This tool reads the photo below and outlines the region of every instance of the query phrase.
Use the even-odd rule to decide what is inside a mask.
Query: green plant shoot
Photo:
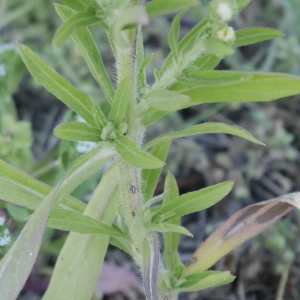
[[[75,160],[58,184],[52,188],[4,162],[0,162],[0,199],[31,209],[32,213],[20,235],[0,262],[0,300],[16,299],[31,272],[40,249],[46,226],[70,232],[58,258],[49,286],[43,300],[91,299],[110,242],[130,254],[139,268],[142,275],[146,300],[176,300],[180,292],[197,291],[230,283],[236,278],[229,271],[221,272],[210,270],[214,263],[240,244],[256,235],[295,208],[300,208],[299,193],[286,195],[247,207],[236,213],[201,245],[186,266],[182,264],[178,250],[180,234],[191,235],[189,231],[181,225],[181,217],[210,207],[223,199],[233,188],[234,182],[230,180],[179,196],[176,178],[170,173],[166,176],[164,193],[154,197],[154,192],[167,157],[173,139],[182,138],[193,135],[223,133],[237,136],[262,147],[263,143],[241,127],[218,123],[203,123],[175,132],[160,135],[149,141],[144,141],[144,133],[150,125],[172,112],[200,104],[220,102],[236,103],[270,101],[300,93],[300,78],[286,74],[227,71],[213,70],[222,59],[234,53],[234,48],[280,37],[283,33],[267,28],[247,28],[236,32],[229,23],[251,0],[211,0],[206,16],[180,40],[180,21],[186,12],[199,4],[197,0],[152,0],[146,5],[144,0],[61,0],[62,4],[55,4],[55,8],[62,21],[53,39],[53,48],[58,49],[71,38],[83,57],[90,71],[103,93],[110,110],[108,114],[88,96],[59,74],[28,47],[20,44],[19,51],[28,70],[35,79],[86,122],[70,122],[59,125],[54,132],[61,139],[72,141],[86,141],[98,143],[96,148]],[[170,51],[160,70],[154,72],[155,82],[148,84],[146,73],[154,55],[144,57],[143,40],[143,26],[149,26],[151,18],[176,12],[168,39]],[[89,30],[90,25],[97,26],[105,33],[115,59],[116,78],[112,81],[105,68],[95,40]],[[109,161],[112,165],[104,174],[87,205],[69,195],[72,191],[104,166]],[[163,233],[164,250],[161,254],[159,233]],[[0,226],[0,235],[7,230],[2,219]]]

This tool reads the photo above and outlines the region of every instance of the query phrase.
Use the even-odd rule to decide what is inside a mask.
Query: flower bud
[[[213,1],[212,1],[208,9],[208,18],[212,21],[216,23],[228,23],[238,12],[238,7],[236,1],[237,0],[215,0]]]
[[[235,32],[233,28],[229,26],[228,26],[216,32],[216,35],[218,39],[228,44],[233,44],[235,40]]]

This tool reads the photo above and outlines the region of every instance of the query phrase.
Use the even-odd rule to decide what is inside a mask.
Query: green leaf
[[[207,19],[205,19],[202,21],[194,27],[192,29],[179,43],[178,46],[178,52],[181,57],[185,57],[190,54],[188,53],[191,51],[196,47],[197,42],[201,41],[201,39],[204,35],[206,30],[209,23],[208,23]],[[171,51],[170,53],[166,59],[161,69],[160,74],[162,77],[164,73],[172,72],[169,70],[174,66],[173,63],[174,59]],[[197,54],[201,55],[201,50],[200,52],[198,48]],[[197,57],[193,57],[193,59],[197,59]]]
[[[97,125],[98,129],[102,130],[107,124],[107,121],[105,116],[99,105],[94,104],[93,110],[94,120]]]
[[[78,158],[70,167],[64,177],[59,190],[56,195],[57,200],[54,204],[54,209],[60,203],[64,196],[60,196],[61,193],[64,194],[64,190],[71,191],[74,189],[88,178],[101,169],[104,164],[109,160],[113,158],[116,154],[115,148],[111,146],[111,144],[105,142],[101,142],[98,147],[83,155]]]
[[[9,215],[14,221],[21,222],[23,223],[24,222],[29,218],[30,214],[29,210],[23,207],[18,206],[7,202],[6,204],[5,202],[5,208],[7,211]]]
[[[137,78],[138,84],[138,88],[142,91],[147,86],[146,77],[146,70],[150,64],[153,58],[154,54],[152,53],[145,57],[145,58],[142,63],[140,67],[139,72]]]
[[[145,104],[149,105],[151,107],[156,109],[157,110],[166,111],[170,112],[171,111],[176,111],[186,106],[187,104],[190,100],[190,98],[186,96],[179,93],[163,89],[159,89],[151,92],[146,95],[145,100]]]
[[[239,47],[247,45],[253,44],[272,39],[282,37],[283,33],[277,30],[270,28],[246,28],[248,29],[243,29],[236,32],[236,39],[234,44],[233,47]]]
[[[296,207],[300,210],[300,193],[292,193],[283,196],[249,206],[239,211],[232,216],[219,228],[212,234],[205,241],[195,252],[191,261],[186,267],[184,271],[184,276],[204,271],[209,268],[222,257],[247,240],[255,236],[276,222]]]
[[[63,178],[38,207],[31,217],[29,221],[25,226],[17,240],[1,262],[0,265],[0,288],[3,299],[16,299],[27,279],[30,273],[38,254],[49,214],[52,206],[56,206],[81,183],[102,167],[105,162],[112,158],[115,153],[114,149],[103,142],[102,145],[77,159],[67,172]],[[18,278],[17,282],[14,278]]]
[[[117,151],[124,160],[124,161],[133,166],[137,168],[146,169],[156,169],[161,168],[166,164],[152,155],[151,154],[140,149],[137,144],[127,137],[123,136],[121,136],[116,140],[117,146],[116,144],[116,149]]]
[[[135,60],[136,66],[137,74],[139,74],[145,58],[144,55],[145,50],[144,49],[144,42],[142,30],[141,26],[140,25],[137,29],[136,44],[136,62]],[[138,92],[141,87],[142,86],[138,83],[137,83]],[[138,82],[140,81],[138,80],[140,79],[136,78],[137,82]]]
[[[178,249],[180,238],[180,234],[173,232],[163,233],[164,244],[164,248],[163,252],[164,262],[167,270],[170,271],[170,278],[173,283],[177,279],[181,277],[184,267],[180,260],[178,253]],[[176,181],[175,177],[170,173],[168,173],[165,181],[164,192],[170,191],[165,197],[163,202],[163,206],[166,205],[179,197],[179,190]],[[178,218],[169,222],[178,226],[181,223],[180,218]]]
[[[200,71],[205,71],[212,70],[219,64],[220,60],[218,57],[212,54],[206,54],[208,55],[204,55],[198,58],[193,64],[194,65],[198,67]]]
[[[56,136],[60,138],[65,140],[76,141],[101,142],[100,134],[101,136],[101,132],[99,129],[91,127],[88,124],[80,122],[71,122],[69,123],[65,123],[60,125],[55,128],[54,133]]]
[[[70,108],[83,118],[87,123],[94,127],[96,126],[94,121],[92,112],[93,110],[93,103],[88,96],[75,88],[69,81],[65,79],[61,76],[54,70],[45,63],[42,59],[26,46],[19,44],[19,49],[23,60],[28,69],[32,76],[50,92],[59,99],[63,102]]]
[[[233,47],[239,47],[256,43],[280,37],[283,35],[281,32],[274,29],[268,28],[249,28],[236,31],[236,37],[235,42]],[[201,71],[213,70],[220,62],[220,58],[212,54],[207,54],[200,57],[195,61],[194,60],[193,65],[197,66]]]
[[[114,97],[109,119],[117,128],[120,125],[123,120],[123,119],[126,114],[131,95],[130,78],[129,76],[123,79],[117,89]]]
[[[204,43],[206,50],[206,51],[215,55],[221,59],[226,58],[224,57],[232,55],[234,54],[234,50],[231,45],[229,45],[225,43],[217,38],[210,38],[212,39],[205,40]]]
[[[76,30],[90,26],[99,23],[99,18],[92,13],[88,12],[79,12],[75,13],[66,20],[57,30],[53,39],[53,44],[54,48],[59,49],[63,44],[71,35]]]
[[[98,221],[92,218],[70,210],[55,209],[51,213],[48,219],[47,226],[48,227],[66,231],[72,231],[83,234],[99,234],[111,236],[125,238],[124,234],[120,231],[116,229]]]
[[[204,124],[195,125],[181,131],[161,135],[147,143],[144,147],[145,151],[146,150],[154,146],[158,143],[178,138],[201,134],[224,133],[233,135],[238,136],[245,139],[258,144],[265,146],[266,145],[251,135],[249,132],[242,128],[237,126],[233,126],[221,123],[202,123]]]
[[[82,55],[88,66],[89,70],[99,85],[102,89],[109,102],[111,105],[114,94],[114,88],[112,83],[107,73],[105,68],[100,54],[96,44],[90,32],[87,28],[83,28],[77,30],[72,33],[71,37],[78,47]],[[69,17],[73,15],[73,11],[64,6],[58,4],[54,4],[56,11],[63,21],[66,21]],[[73,0],[70,1],[73,2]]]
[[[60,0],[60,2],[76,11],[83,11],[87,8],[86,7],[81,1],[73,0]]]
[[[210,270],[209,271],[201,272],[192,274],[180,279],[177,283],[177,286],[182,287],[189,287],[194,285],[206,278],[213,275],[220,274],[223,272]]]
[[[147,230],[156,232],[171,233],[183,234],[188,236],[193,237],[192,233],[188,230],[182,226],[171,223],[160,223],[158,224],[151,224],[147,225]]]
[[[99,277],[109,242],[109,236],[94,234],[80,234],[75,232],[71,232],[64,245],[57,260],[50,284],[42,300],[65,299],[73,299],[82,300],[91,299],[93,294],[94,288]],[[93,194],[85,210],[84,215],[94,218],[107,225],[111,226],[115,218],[119,200],[121,196],[118,186],[118,170],[114,164],[103,176],[100,183]]]
[[[158,169],[149,170],[149,169],[142,170],[142,176],[143,182],[146,184],[142,184],[142,195],[143,193],[145,203],[149,201],[153,196],[155,189],[157,185],[160,174],[161,174],[162,168],[158,168]],[[167,157],[171,145],[171,141],[166,141],[158,144],[154,147],[150,153],[151,153],[151,155],[157,158],[161,161],[165,161]]]
[[[178,57],[178,42],[180,30],[180,21],[182,17],[186,12],[187,11],[182,11],[175,17],[172,23],[168,37],[168,44],[172,52],[176,63],[178,63],[179,58]]]
[[[41,245],[43,235],[46,225],[47,220],[53,201],[54,201],[56,189],[50,193],[31,216],[29,222],[25,225],[18,238],[0,263],[0,280],[1,298],[4,300],[17,299],[18,295],[25,284],[35,262]]]
[[[251,74],[229,71],[207,70],[209,71],[197,71],[190,74],[178,77],[178,80],[184,84],[188,84],[190,88],[195,87],[217,86],[220,87],[220,86],[231,85],[235,83],[239,83],[242,81],[247,81],[253,78]]]
[[[20,206],[25,207],[31,210],[35,210],[42,201],[51,191],[51,187],[31,177],[22,171],[8,164],[2,160],[0,160],[0,198],[5,201],[7,201]],[[85,207],[85,204],[76,199],[69,196],[64,199],[60,205],[61,208],[65,208],[73,210],[80,213],[84,211]]]
[[[147,114],[144,115],[142,119],[142,124],[146,127],[147,127],[154,123],[158,120],[162,118],[163,117],[168,114],[168,112],[160,111],[157,110],[153,108],[149,108],[147,111]]]
[[[184,292],[198,291],[213,287],[216,287],[228,284],[232,282],[235,278],[235,276],[231,275],[229,271],[222,272],[212,271],[208,271],[206,272],[196,273],[188,276],[184,278],[186,281],[182,283],[179,287],[175,288],[177,291]]]
[[[239,12],[243,10],[251,1],[252,0],[237,0],[238,10]]]
[[[274,73],[246,73],[240,72],[241,77],[250,75],[253,77],[244,81],[237,82],[219,87],[214,86],[200,87],[191,87],[187,84],[179,83],[172,86],[172,90],[178,91],[191,97],[193,105],[197,105],[203,103],[228,102],[250,102],[269,101],[273,100],[298,94],[300,93],[300,78],[298,77],[284,74]]]
[[[156,69],[154,67],[153,74],[156,82],[160,81],[161,75],[160,77],[160,72]]]
[[[158,223],[163,222],[168,222],[182,216],[196,212],[206,209],[211,206],[218,202],[226,196],[231,190],[233,186],[234,182],[232,181],[227,181],[222,183],[202,189],[198,191],[188,193],[180,196],[167,204],[162,206],[160,210],[155,214],[152,221]]]
[[[133,252],[131,244],[128,240],[126,240],[118,238],[111,237],[110,240],[110,244],[111,244],[116,247],[117,247],[127,253],[134,258],[136,254]]]
[[[151,18],[155,17],[160,15],[173,13],[183,9],[185,9],[189,8],[198,4],[197,1],[193,0],[154,0],[147,4],[146,9],[149,16]]]
[[[76,11],[81,11],[86,10],[86,8],[90,7],[94,7],[94,4],[92,0],[61,0],[59,1],[68,6]]]
[[[169,191],[168,191],[161,194],[160,194],[151,198],[151,199],[144,204],[142,209],[144,214],[146,212],[147,212],[149,208],[153,205],[163,201],[163,200],[166,196],[167,194],[168,196]],[[146,221],[145,224],[147,223]]]

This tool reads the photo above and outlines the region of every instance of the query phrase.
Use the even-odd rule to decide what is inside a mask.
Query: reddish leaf
[[[236,213],[219,228],[198,248],[189,264],[185,267],[184,276],[186,276],[194,273],[203,272],[209,268],[217,261],[242,243],[258,234],[281,218],[296,207],[300,210],[300,193],[291,193],[271,200],[248,206]]]

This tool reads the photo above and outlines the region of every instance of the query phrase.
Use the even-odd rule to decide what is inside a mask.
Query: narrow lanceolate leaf
[[[107,73],[97,46],[90,32],[87,28],[83,28],[77,30],[73,32],[71,36],[74,41],[78,47],[91,73],[99,85],[102,89],[109,102],[111,105],[114,94],[114,88],[112,83]],[[66,21],[69,17],[73,15],[73,11],[65,6],[54,3],[56,11],[63,21]]]
[[[89,7],[93,7],[94,5],[93,1],[91,0],[60,0],[60,2],[62,2],[64,4],[77,11],[83,11],[87,9]]]
[[[8,164],[2,160],[0,160],[0,199],[20,206],[25,207],[31,210],[35,210],[42,201],[51,191],[51,187],[37,180],[20,170]],[[69,196],[64,199],[60,205],[61,208],[65,208],[71,210],[81,213],[84,211],[85,207],[84,203],[72,197]]]
[[[149,108],[147,111],[147,114],[144,115],[142,119],[142,124],[146,127],[147,127],[154,123],[158,120],[162,118],[163,117],[168,114],[168,112],[160,111],[162,110],[157,110],[153,108]]]
[[[72,122],[68,123],[62,124],[56,127],[54,131],[54,134],[58,137],[65,140],[76,141],[77,141],[100,142],[101,140],[100,136],[101,132],[98,128],[90,127],[88,124],[80,122]]]
[[[249,28],[236,31],[236,38],[233,47],[239,47],[248,45],[280,37],[283,35],[280,31],[274,29],[268,28]],[[219,63],[221,59],[216,56],[212,54],[207,54],[200,57],[192,63],[199,68],[200,72],[201,71],[213,70]]]
[[[107,124],[107,121],[105,116],[99,105],[94,104],[93,110],[94,120],[96,124],[98,129],[102,130]]]
[[[180,30],[180,21],[182,17],[186,12],[187,11],[182,11],[175,17],[172,23],[168,38],[168,44],[173,54],[176,63],[177,61],[178,63],[178,42]]]
[[[236,32],[236,40],[233,46],[234,47],[239,47],[247,45],[253,44],[272,39],[282,37],[283,33],[277,30],[270,28],[246,28],[248,29],[243,29]]]
[[[83,118],[86,122],[92,126],[96,126],[93,117],[92,111],[93,103],[89,97],[77,89],[67,80],[61,76],[54,70],[49,66],[37,55],[31,50],[27,47],[19,44],[19,49],[23,60],[28,69],[32,76],[50,92],[59,99],[63,102],[70,108]]]
[[[158,224],[151,224],[147,226],[147,229],[150,231],[166,233],[170,233],[183,234],[188,236],[193,237],[192,233],[184,227],[182,226],[171,223],[162,223]]]
[[[144,183],[142,186],[142,193],[144,197],[145,202],[147,202],[153,197],[155,189],[157,185],[160,174],[161,174],[162,168],[157,168],[159,169],[146,169],[142,171],[142,178]],[[161,161],[165,161],[167,157],[171,145],[171,141],[166,141],[158,144],[154,147],[150,153]]]
[[[248,206],[236,213],[218,229],[198,248],[189,264],[185,267],[184,276],[186,276],[194,273],[203,272],[209,268],[217,261],[242,243],[258,234],[281,218],[296,207],[300,210],[300,193],[291,193],[271,200]]]
[[[191,100],[192,105],[195,105],[203,103],[226,102],[248,102],[269,101],[273,100],[298,94],[300,93],[300,78],[298,77],[284,74],[274,73],[246,73],[240,72],[241,76],[247,76],[251,75],[252,79],[243,80],[219,87],[214,86],[200,87],[191,86],[186,83],[179,83],[172,86],[172,90],[178,91],[191,97],[192,101]]]
[[[63,178],[38,207],[31,217],[29,221],[23,229],[17,240],[1,262],[0,265],[0,282],[1,298],[4,300],[16,299],[27,279],[30,273],[38,254],[49,214],[52,206],[56,206],[81,183],[88,178],[103,166],[103,164],[115,154],[114,148],[103,143],[101,146],[77,159],[67,172]]]
[[[198,4],[196,0],[152,0],[146,7],[147,12],[150,18],[160,15],[173,13],[183,9],[187,9]]]
[[[76,11],[84,11],[86,9],[86,5],[84,5],[81,1],[73,0],[60,0],[60,2]]]
[[[153,222],[168,222],[175,219],[191,213],[200,211],[206,209],[210,207],[224,198],[231,190],[233,186],[234,182],[232,181],[227,181],[222,183],[202,189],[198,191],[192,192],[182,195],[170,202],[165,205],[163,205],[161,209],[156,212],[153,218]]]
[[[18,238],[0,263],[0,281],[1,299],[6,300],[17,299],[17,298],[29,275],[36,260],[41,244],[48,216],[55,197],[55,190],[53,190],[38,207],[31,216],[29,221],[22,230]]]
[[[220,62],[220,58],[212,54],[208,54],[202,56],[192,63],[194,65],[198,67],[200,71],[204,71],[213,70],[219,63]]]
[[[166,141],[171,140],[178,138],[201,134],[224,133],[237,136],[258,144],[265,146],[266,145],[251,135],[249,132],[242,128],[237,126],[233,126],[221,123],[202,123],[204,124],[195,125],[181,131],[161,135],[147,143],[144,147],[144,149],[148,149],[159,143]]]
[[[82,300],[91,299],[97,281],[99,277],[104,257],[106,253],[109,242],[109,237],[104,235],[92,234],[80,234],[75,232],[71,232],[65,243],[57,260],[50,284],[42,300],[65,299],[71,299]],[[118,186],[118,180],[116,180],[118,174],[116,166],[112,166],[103,176],[100,183],[93,194],[86,208],[84,214],[105,224],[111,226],[115,218],[120,196],[120,192]]]
[[[194,49],[197,42],[199,42],[204,35],[205,34],[208,23],[207,19],[205,19],[198,24],[179,42],[178,47],[179,55],[182,57],[186,57],[190,51]],[[164,73],[168,73],[172,69],[174,60],[172,52],[168,55],[168,56],[163,65],[160,72],[160,74],[162,77]],[[201,51],[198,51],[199,56],[201,55]],[[192,58],[197,60],[197,57]]]
[[[186,96],[179,93],[163,89],[159,89],[153,91],[148,94],[147,95],[145,99],[145,104],[157,110],[170,112],[172,111],[176,111],[185,107],[190,100],[190,98]]]
[[[56,49],[60,48],[66,40],[70,37],[73,32],[79,29],[93,25],[98,23],[99,22],[99,18],[95,16],[95,14],[88,12],[77,12],[67,19],[63,25],[57,30],[53,40],[53,44]]]
[[[139,89],[139,90],[143,91],[143,89],[147,86],[146,77],[146,70],[150,64],[153,58],[154,54],[152,53],[145,57],[145,58],[142,63],[139,70],[138,74],[137,79],[138,84],[137,85]]]
[[[139,76],[139,72],[144,61],[145,56],[144,51],[144,40],[141,26],[140,25],[137,29],[136,46],[137,44],[136,57],[136,70],[138,71],[137,73]],[[140,86],[139,83],[137,84],[138,90]],[[137,82],[139,82],[138,78],[137,81]]]
[[[251,1],[252,0],[238,0],[237,2],[238,10],[239,12],[243,10]]]
[[[163,234],[164,244],[163,256],[166,269],[170,271],[171,279],[176,278],[176,279],[181,277],[183,270],[183,265],[180,260],[178,253],[178,249],[180,237],[179,233],[172,232],[168,232]],[[164,199],[163,205],[166,205],[179,197],[179,190],[176,181],[175,177],[170,173],[168,173],[165,181],[164,192],[170,191],[169,192]],[[180,218],[177,218],[169,222],[178,226],[180,225]]]
[[[216,287],[228,284],[232,282],[235,278],[235,276],[231,275],[229,271],[222,272],[214,271],[208,271],[206,272],[196,273],[188,276],[183,279],[187,280],[183,282],[179,287],[175,288],[177,291],[184,292],[200,291],[209,288]]]
[[[110,114],[109,119],[112,123],[118,127],[122,121],[124,116],[126,113],[130,99],[131,93],[130,81],[130,77],[125,77],[120,84],[117,89],[113,100],[112,108]]]
[[[129,164],[137,168],[146,169],[153,169],[162,168],[165,164],[164,162],[158,159],[149,153],[144,151],[139,148],[137,144],[127,137],[123,136],[119,137],[116,141],[116,149],[117,151],[124,160],[125,161]]]
[[[258,32],[254,30],[253,32],[251,28],[249,29],[244,29],[236,32],[236,38],[235,42],[234,47],[245,46],[253,43],[257,43],[267,39],[267,33],[270,33],[269,39],[279,37],[279,32],[275,30],[267,28],[265,32],[263,28],[257,28]],[[195,45],[205,33],[208,24],[206,19],[205,19],[194,27],[179,43],[178,48],[181,56],[186,55]],[[210,54],[205,54],[207,55],[201,56],[194,61],[193,65],[199,66],[200,70],[211,70],[215,68],[222,59]],[[169,68],[171,67],[173,60],[173,56],[172,51],[167,58],[161,70],[161,76]],[[207,62],[203,66],[203,60]]]
[[[122,232],[112,227],[98,221],[88,216],[69,210],[55,209],[51,213],[48,219],[47,226],[48,227],[66,231],[72,231],[83,234],[99,234],[117,237],[123,238],[126,237]]]
[[[229,71],[207,70],[209,71],[197,71],[187,75],[178,76],[178,80],[184,84],[189,85],[189,88],[197,87],[198,88],[200,87],[215,86],[219,87],[227,85],[231,85],[235,83],[239,83],[242,81],[248,81],[254,77],[249,73],[244,73]]]
[[[75,188],[102,168],[105,163],[116,155],[115,149],[110,144],[105,142],[101,142],[98,147],[83,155],[78,158],[71,166],[68,170],[60,184],[59,189],[56,194],[56,198],[54,203],[53,208],[57,208],[57,205],[65,198],[64,194],[68,194],[72,192]]]

